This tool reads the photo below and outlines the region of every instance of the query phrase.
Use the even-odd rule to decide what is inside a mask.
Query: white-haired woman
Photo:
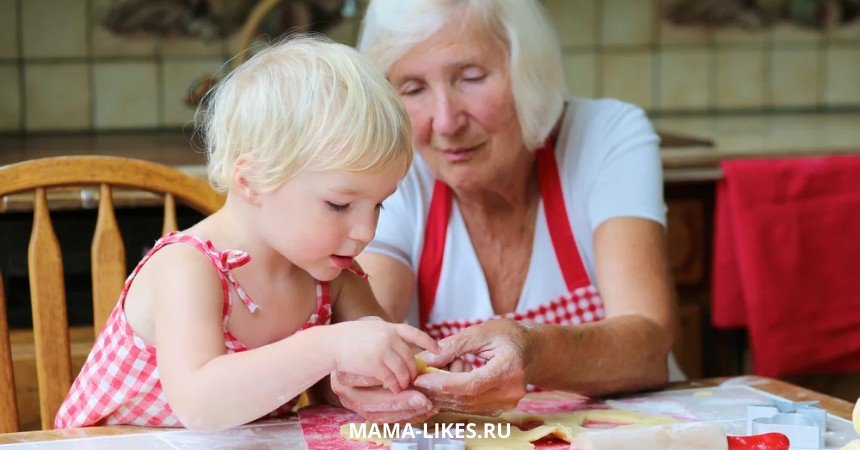
[[[421,375],[414,384],[420,389],[393,394],[346,373],[333,377],[332,386],[345,405],[374,421],[418,420],[440,409],[487,413],[515,406],[530,385],[597,395],[648,388],[668,381],[667,363],[674,334],[675,304],[665,242],[665,212],[657,136],[640,108],[618,101],[567,97],[559,47],[545,13],[536,0],[371,0],[358,47],[386,75],[407,107],[414,130],[413,143],[419,154],[398,192],[384,203],[376,238],[358,260],[369,274],[373,290],[383,306],[395,320],[410,320],[441,341],[443,354],[429,357],[429,364],[461,370],[472,354],[481,366],[469,372]]]

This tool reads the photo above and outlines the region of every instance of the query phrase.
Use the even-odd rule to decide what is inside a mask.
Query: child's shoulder
[[[162,246],[152,254],[139,271],[139,277],[154,283],[169,285],[172,289],[175,284],[183,284],[195,289],[200,289],[206,286],[221,287],[218,270],[210,256],[206,252],[189,241],[174,240]]]

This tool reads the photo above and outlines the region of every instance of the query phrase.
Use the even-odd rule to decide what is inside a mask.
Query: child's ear
[[[232,182],[232,188],[235,193],[246,202],[253,205],[259,205],[259,194],[251,179],[251,175],[254,170],[254,163],[253,158],[247,155],[239,155],[234,166]]]

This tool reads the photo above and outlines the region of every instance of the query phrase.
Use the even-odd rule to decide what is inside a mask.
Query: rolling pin
[[[586,432],[577,436],[571,444],[570,450],[624,450],[629,449],[648,450],[789,450],[789,442],[785,435],[777,433],[741,437],[727,436],[720,426],[706,423],[690,423],[641,428],[603,430]]]

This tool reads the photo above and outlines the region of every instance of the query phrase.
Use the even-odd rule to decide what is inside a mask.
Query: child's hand
[[[410,344],[435,353],[441,350],[438,345],[428,334],[406,324],[395,324],[379,320],[367,320],[363,319],[334,325],[338,330],[335,360],[337,370],[376,378],[388,389],[397,393],[407,388],[419,373],[413,352],[410,348]]]

